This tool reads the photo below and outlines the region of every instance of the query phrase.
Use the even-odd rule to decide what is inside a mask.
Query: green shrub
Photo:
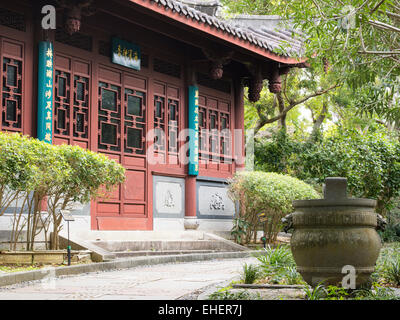
[[[113,187],[123,182],[125,178],[125,169],[113,160],[108,159],[105,155],[95,153],[76,146],[63,145],[59,146],[54,146],[35,139],[15,133],[0,132],[0,200],[1,214],[14,203],[14,214],[10,246],[14,251],[18,240],[24,229],[27,234],[26,250],[33,250],[36,236],[43,230],[47,241],[47,234],[52,224],[54,236],[51,241],[51,248],[58,249],[58,232],[60,231],[62,219],[59,210],[68,209],[75,201],[85,203],[109,192]],[[45,203],[49,214],[40,213]]]
[[[53,225],[53,236],[51,240],[51,248],[56,249],[59,247],[58,240],[58,235],[61,226],[62,218],[60,210],[68,209],[73,203],[77,202],[86,203],[100,197],[106,197],[112,190],[116,186],[123,182],[125,178],[125,172],[124,168],[114,161],[108,158],[103,154],[96,153],[88,150],[85,150],[78,146],[65,145],[55,146],[57,154],[65,161],[68,170],[59,177],[63,180],[54,186],[50,193],[51,195],[48,200],[48,210],[52,217]]]
[[[238,172],[229,183],[229,194],[232,200],[239,202],[240,212],[239,218],[246,221],[249,225],[246,231],[246,235],[242,241],[248,244],[252,239],[256,242],[257,231],[260,224],[257,215],[262,213],[269,219],[265,223],[264,231],[267,237],[269,243],[275,242],[278,234],[282,227],[281,220],[285,215],[293,211],[292,202],[293,200],[321,198],[320,196],[312,187],[297,179],[289,176],[275,173],[269,173],[257,171],[251,172]]]

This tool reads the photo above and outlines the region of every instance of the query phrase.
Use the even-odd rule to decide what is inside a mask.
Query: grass
[[[251,293],[245,290],[246,291],[230,292],[229,290],[225,290],[223,291],[218,291],[211,294],[208,298],[208,300],[260,300],[261,298],[259,294]]]
[[[379,284],[385,286],[400,287],[400,242],[385,244],[381,251],[377,261],[376,267],[376,271],[372,275],[373,280]]]
[[[67,266],[67,261],[65,261],[61,264],[34,264],[30,265],[22,264],[14,264],[0,265],[0,276],[2,273],[6,273],[19,272],[37,270],[41,269],[45,267],[60,267]],[[71,262],[71,265],[84,264],[91,263],[93,262],[84,261],[80,261],[78,262]]]
[[[279,245],[275,248],[269,247],[265,249],[265,254],[257,257],[257,258],[260,263],[259,267],[261,272],[263,273],[263,278],[259,279],[258,283],[283,284],[290,285],[301,284],[305,284],[301,276],[296,269],[296,265],[294,260],[289,245]]]
[[[245,284],[253,284],[262,274],[259,269],[257,265],[249,265],[245,264],[243,267],[243,272],[242,279]]]
[[[37,270],[43,267],[44,266],[38,265],[0,265],[0,271],[3,272],[9,273],[14,272],[29,271],[33,270]]]

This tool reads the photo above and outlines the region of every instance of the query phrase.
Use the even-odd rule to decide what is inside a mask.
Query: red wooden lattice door
[[[200,94],[199,101],[199,154],[200,162],[199,166],[201,172],[211,172],[217,175],[228,176],[232,171],[232,148],[231,107],[230,102],[223,99],[213,97]]]
[[[126,169],[126,182],[108,197],[96,205],[96,216],[92,223],[92,228],[104,230],[147,230],[152,228],[152,215],[148,213],[147,196],[146,132],[147,102],[147,80],[126,72],[115,69],[100,67],[99,72],[97,117],[98,123],[97,151],[103,153],[122,164]]]
[[[78,145],[84,148],[89,148],[89,144],[90,128],[89,124],[90,118],[89,110],[90,100],[90,63],[86,61],[62,55],[56,54],[55,60],[54,89],[54,105],[53,128],[53,144],[69,144]]]

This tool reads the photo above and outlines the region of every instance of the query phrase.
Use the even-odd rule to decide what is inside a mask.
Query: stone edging
[[[121,269],[127,269],[139,266],[148,265],[153,265],[170,263],[183,262],[201,261],[217,259],[228,259],[249,257],[255,254],[260,254],[260,251],[243,251],[239,252],[224,252],[197,254],[185,254],[165,256],[151,256],[119,259],[112,261],[87,264],[59,267],[53,267],[23,272],[17,272],[0,275],[0,287],[12,285],[23,282],[55,278],[62,276],[67,276],[93,272],[98,272]]]
[[[271,284],[234,284],[233,283],[232,288],[243,289],[300,289],[304,288],[304,285],[281,285],[275,284],[277,285]]]

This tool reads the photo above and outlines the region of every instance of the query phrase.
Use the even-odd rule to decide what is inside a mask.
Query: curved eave
[[[149,9],[163,16],[183,24],[189,27],[208,34],[214,37],[251,52],[268,59],[288,65],[298,65],[306,62],[306,58],[297,58],[281,56],[243,39],[237,37],[214,26],[209,25],[207,22],[203,22],[202,19],[197,20],[196,18],[181,14],[171,8],[167,8],[153,1],[145,0],[128,0],[131,2],[144,8]]]

